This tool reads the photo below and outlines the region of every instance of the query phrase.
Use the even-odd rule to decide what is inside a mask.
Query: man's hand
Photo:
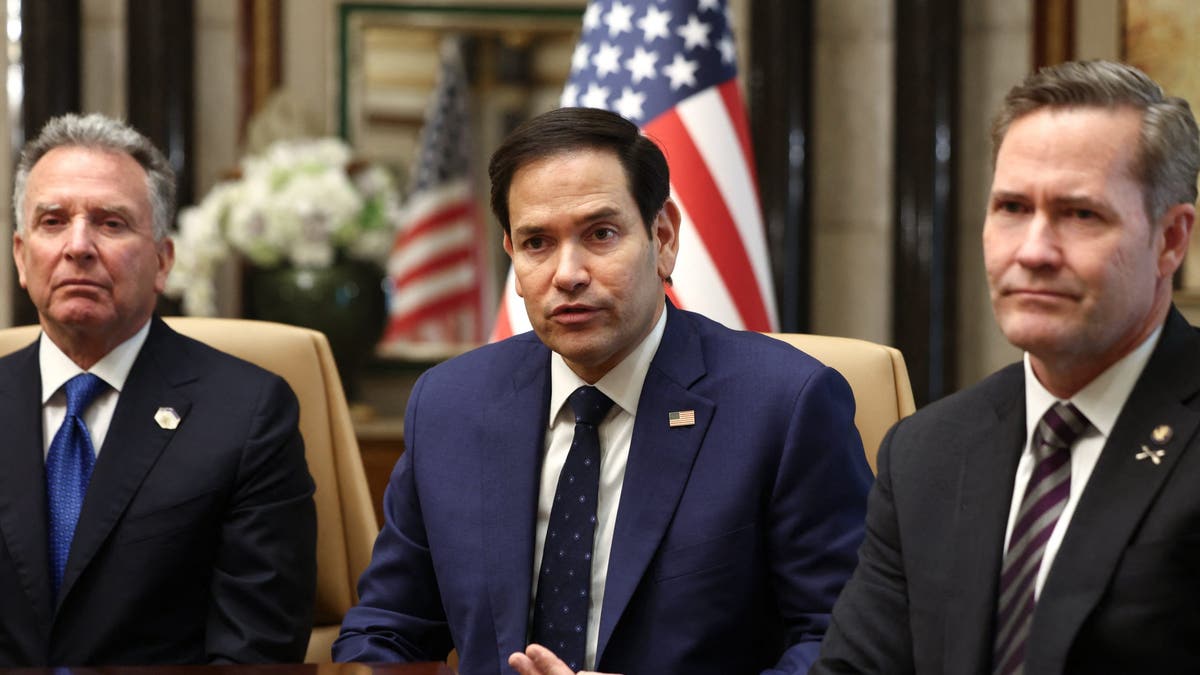
[[[566,664],[545,647],[537,644],[530,644],[524,653],[516,652],[509,656],[508,664],[521,675],[576,675]],[[579,675],[605,675],[589,671],[580,671]]]

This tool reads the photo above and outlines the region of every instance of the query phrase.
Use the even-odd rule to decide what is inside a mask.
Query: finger
[[[508,660],[508,664],[520,675],[540,675],[539,671],[532,660],[522,652],[516,652],[511,654]]]
[[[525,654],[537,668],[536,672],[545,675],[575,675],[573,671],[549,649],[535,643],[527,647]]]

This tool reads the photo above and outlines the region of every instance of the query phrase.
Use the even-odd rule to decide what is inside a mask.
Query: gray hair
[[[16,227],[19,233],[24,230],[23,214],[26,186],[29,174],[36,163],[50,151],[60,147],[80,147],[104,150],[129,155],[146,171],[147,190],[153,214],[153,236],[158,242],[166,237],[174,215],[176,187],[175,174],[168,161],[149,139],[124,122],[96,113],[85,115],[68,114],[53,118],[44,126],[38,136],[24,146],[15,173],[13,199]]]
[[[1072,108],[1076,107],[1129,108],[1142,112],[1142,118],[1137,151],[1132,168],[1133,177],[1142,187],[1145,212],[1153,225],[1172,205],[1184,203],[1194,204],[1197,199],[1197,175],[1200,170],[1200,136],[1195,119],[1187,101],[1181,98],[1166,96],[1161,87],[1140,70],[1128,65],[1109,61],[1096,60],[1064,63],[1040,69],[1009,91],[992,127],[993,165],[1008,129],[1015,120],[1043,108]]]

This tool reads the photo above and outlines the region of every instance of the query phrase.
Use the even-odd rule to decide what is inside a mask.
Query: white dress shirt
[[[107,434],[118,399],[134,362],[148,335],[150,320],[138,332],[108,353],[89,370],[109,385],[82,415],[89,432],[94,450],[98,456]],[[43,331],[39,339],[39,364],[42,386],[43,424],[43,446],[44,458],[48,453],[49,447],[66,415],[66,395],[63,385],[74,376],[86,372],[66,356]]]
[[[601,456],[596,526],[594,537],[584,669],[594,668],[598,639],[599,621],[604,597],[606,574],[638,403],[647,372],[663,336],[667,314],[665,309],[649,335],[624,359],[593,385],[615,403],[598,428]],[[535,539],[531,608],[535,599],[545,539],[558,479],[574,437],[574,416],[566,401],[570,394],[587,383],[571,370],[560,354],[552,353],[550,362],[551,390],[548,429],[545,436],[545,455],[542,465]]]
[[[1035,598],[1039,595],[1070,522],[1071,518],[1119,414],[1150,357],[1161,333],[1161,326],[1131,352],[1111,366],[1069,399],[1091,424],[1070,450],[1071,479],[1068,500],[1046,544],[1034,587]],[[1033,436],[1038,423],[1047,410],[1060,401],[1042,385],[1033,372],[1028,352],[1024,356],[1026,416],[1026,445],[1018,464],[1005,539],[1006,551],[1028,481],[1034,469]]]

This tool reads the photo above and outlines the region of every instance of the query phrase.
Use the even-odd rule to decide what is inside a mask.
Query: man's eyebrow
[[[546,230],[543,226],[534,224],[516,225],[514,224],[511,229],[513,235],[532,236],[540,234]]]
[[[134,218],[133,211],[123,206],[117,205],[107,205],[87,209],[88,214],[90,219],[96,219],[97,214],[101,217],[109,215],[115,215],[127,221],[132,222]],[[35,220],[46,213],[52,213],[64,210],[63,204],[57,203],[37,203],[34,207],[33,217]]]
[[[51,212],[58,211],[63,208],[61,204],[55,203],[37,203],[34,207],[33,217],[36,218],[46,213]]]
[[[594,210],[575,216],[573,220],[576,225],[590,223],[599,220],[607,219],[620,214],[620,209],[610,206],[603,206]],[[511,229],[513,235],[531,236],[543,233],[547,228],[539,224],[514,224]]]
[[[1053,199],[1052,203],[1060,207],[1084,207],[1090,210],[1108,210],[1108,205],[1104,200],[1089,196],[1083,195],[1067,195]]]
[[[99,206],[88,210],[89,218],[96,214],[100,214],[101,216],[116,215],[130,223],[134,222],[134,216],[132,211],[124,206],[116,205],[111,205],[107,206]]]
[[[989,201],[1023,200],[1027,198],[1025,194],[1019,191],[1003,190],[996,190],[989,194]]]
[[[620,213],[619,209],[609,206],[603,206],[584,214],[577,219],[577,222],[589,222],[609,218]]]

